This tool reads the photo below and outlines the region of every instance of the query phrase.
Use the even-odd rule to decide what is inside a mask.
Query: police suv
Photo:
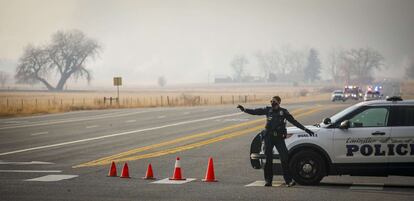
[[[300,129],[293,127],[287,128],[288,135],[285,141],[289,151],[289,170],[297,183],[304,185],[318,184],[326,175],[377,176],[399,175],[404,176],[414,176],[414,100],[403,101],[400,97],[392,97],[385,100],[381,100],[358,103],[336,114],[329,118],[325,118],[322,122],[313,126],[305,126],[316,134],[313,138]],[[265,160],[262,136],[263,131],[255,137],[251,144],[250,156],[252,167],[259,170],[264,166]],[[273,161],[279,161],[274,163],[274,174],[281,174],[281,166],[276,149],[274,149]]]

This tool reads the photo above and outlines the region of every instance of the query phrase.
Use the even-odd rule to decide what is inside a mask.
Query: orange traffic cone
[[[212,157],[210,157],[208,163],[207,169],[205,177],[206,178],[201,181],[208,182],[217,182],[216,178],[215,180],[214,168],[213,161]]]
[[[186,180],[186,179],[182,177],[181,168],[180,159],[178,156],[176,159],[174,173],[173,172],[173,177],[171,178],[168,179],[170,180]]]
[[[116,166],[114,162],[112,162],[108,175],[108,177],[117,177],[117,171]]]
[[[151,162],[148,166],[146,173],[146,176],[142,178],[148,180],[152,180],[156,179],[154,177]]]
[[[125,163],[122,170],[120,178],[130,178],[129,174],[129,170],[128,165],[129,164]]]

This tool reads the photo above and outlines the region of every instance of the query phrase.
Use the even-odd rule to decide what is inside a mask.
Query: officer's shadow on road
[[[321,182],[319,185],[315,186],[304,186],[307,187],[317,188],[336,189],[350,190],[357,191],[361,191],[374,192],[379,193],[377,192],[391,193],[395,192],[396,193],[406,193],[411,195],[414,194],[414,184],[392,184],[360,183],[347,183],[325,182]]]

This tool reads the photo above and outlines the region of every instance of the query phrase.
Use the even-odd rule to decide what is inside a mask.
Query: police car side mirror
[[[327,125],[331,124],[331,119],[329,118],[324,118],[323,121],[324,124]]]
[[[350,126],[350,121],[349,120],[346,120],[342,121],[339,127],[341,129],[348,129]]]

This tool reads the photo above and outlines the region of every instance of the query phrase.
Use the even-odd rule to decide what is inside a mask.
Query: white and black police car
[[[317,134],[313,138],[300,129],[292,127],[287,128],[288,135],[285,141],[289,152],[289,170],[297,183],[304,185],[311,185],[318,184],[324,176],[331,175],[376,176],[398,175],[403,176],[414,176],[414,100],[403,100],[399,97],[393,97],[382,100],[358,103],[336,114],[329,118],[325,118],[322,122],[313,126],[305,126]],[[251,145],[250,156],[252,167],[259,170],[264,166],[265,160],[262,137],[260,132],[253,140]],[[281,174],[281,168],[276,149],[274,149],[274,175]]]

